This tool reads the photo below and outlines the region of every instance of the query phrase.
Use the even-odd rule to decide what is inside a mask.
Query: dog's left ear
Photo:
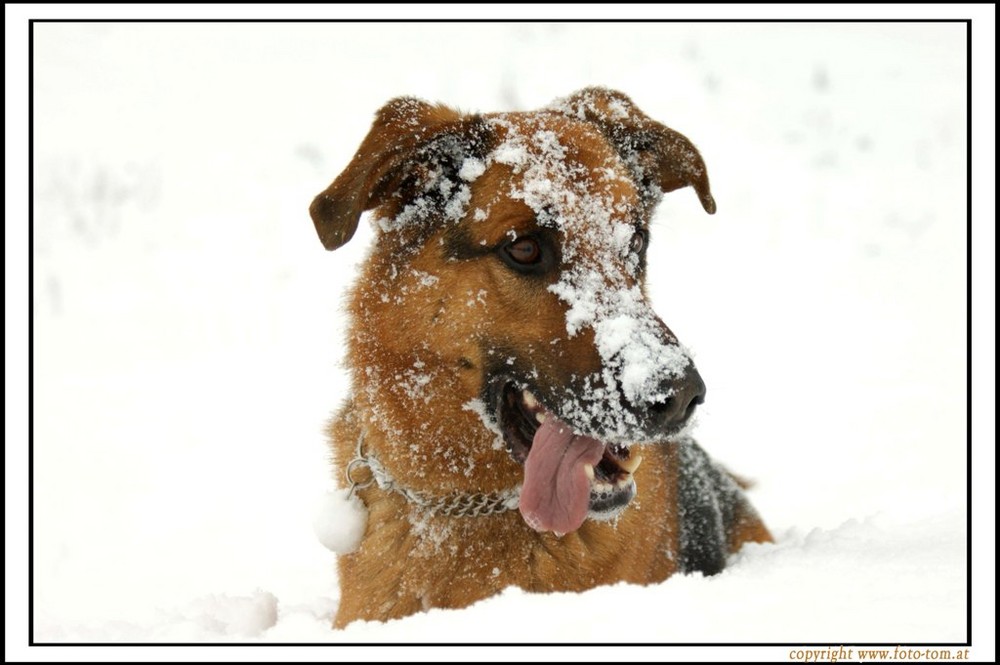
[[[706,166],[699,152],[685,136],[648,117],[623,93],[605,88],[594,87],[581,90],[567,98],[558,101],[550,108],[568,116],[587,121],[597,126],[633,171],[647,205],[651,208],[658,199],[659,192],[669,192],[688,185],[694,188],[704,209],[710,214],[715,214],[716,205],[710,190]]]
[[[315,197],[310,206],[310,214],[321,241],[327,250],[337,249],[354,237],[362,212],[381,206],[393,197],[403,203],[410,194],[421,187],[420,180],[445,158],[451,156],[447,148],[452,143],[482,144],[482,127],[476,116],[465,116],[443,105],[433,105],[415,98],[396,98],[377,111],[374,123],[351,162],[329,187]]]

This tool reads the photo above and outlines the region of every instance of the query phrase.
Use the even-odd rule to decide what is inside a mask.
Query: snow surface
[[[34,27],[34,637],[35,641],[521,642],[959,642],[966,638],[966,320],[965,25],[954,24],[49,24]],[[659,315],[691,350],[709,389],[695,434],[715,459],[757,482],[750,498],[778,538],[775,544],[748,547],[717,577],[682,576],[649,588],[619,585],[576,595],[531,595],[514,589],[462,611],[435,610],[399,621],[328,629],[338,598],[334,556],[315,539],[310,510],[332,482],[322,429],[346,392],[341,301],[372,236],[367,226],[335,254],[322,251],[306,209],[352,156],[379,105],[402,93],[482,111],[538,108],[589,84],[621,89],[647,114],[690,137],[706,160],[719,213],[709,218],[688,189],[666,195],[654,221],[648,259],[650,295]],[[504,44],[456,61],[453,44]],[[993,470],[992,436],[977,448],[977,468]],[[992,596],[993,539],[983,540],[990,578],[975,584]],[[992,511],[993,476],[978,488]]]

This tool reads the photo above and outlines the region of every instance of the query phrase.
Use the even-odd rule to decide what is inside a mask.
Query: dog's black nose
[[[654,403],[649,406],[649,411],[652,419],[659,429],[666,431],[674,431],[690,419],[698,405],[704,402],[706,391],[706,386],[697,370],[692,365],[682,378],[665,381],[662,386],[663,392],[668,392],[673,394],[664,401]]]

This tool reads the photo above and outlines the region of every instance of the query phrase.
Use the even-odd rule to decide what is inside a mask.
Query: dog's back
[[[706,389],[688,354],[650,307],[643,290],[650,218],[661,193],[692,185],[708,213],[716,210],[703,160],[688,139],[643,115],[622,93],[590,88],[539,112],[469,115],[411,99],[397,99],[384,106],[351,164],[312,204],[313,220],[327,250],[349,241],[364,210],[373,210],[378,237],[350,298],[349,358],[354,391],[330,428],[338,467],[354,466],[351,478],[370,514],[359,550],[340,557],[341,604],[335,625],[359,619],[385,620],[431,607],[461,607],[513,585],[534,591],[581,590],[618,581],[651,584],[679,571],[717,572],[743,542],[771,539],[737,484],[690,439],[685,430]]]

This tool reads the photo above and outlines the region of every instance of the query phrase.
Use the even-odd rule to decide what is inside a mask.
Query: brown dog
[[[745,541],[770,541],[770,535],[730,475],[716,466],[682,430],[706,391],[689,356],[649,306],[643,286],[649,219],[663,192],[692,185],[708,213],[715,210],[702,157],[685,137],[645,116],[623,93],[588,88],[537,112],[470,115],[410,98],[392,100],[378,111],[372,128],[346,170],[313,201],[310,212],[325,248],[334,250],[352,238],[363,212],[372,210],[378,237],[350,297],[349,363],[353,393],[330,426],[336,465],[345,469],[370,514],[358,551],[339,557],[341,599],[335,627],[358,619],[387,620],[432,607],[461,608],[513,585],[532,591],[582,590],[619,581],[648,584],[680,571],[715,574]]]

